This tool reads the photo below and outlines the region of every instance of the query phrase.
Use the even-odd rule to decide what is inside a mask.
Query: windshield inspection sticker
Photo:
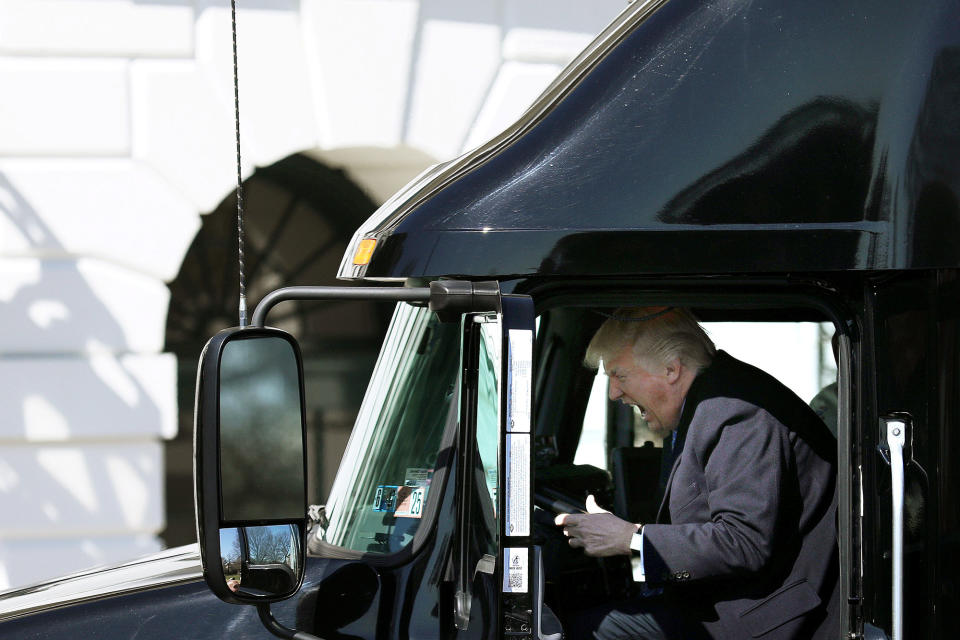
[[[507,430],[513,432],[530,432],[531,413],[532,341],[532,331],[511,329],[508,336],[509,346],[509,356],[507,412],[508,424]]]
[[[529,549],[525,548],[504,548],[503,593],[526,593],[528,589],[527,585]]]
[[[409,486],[428,486],[432,477],[433,469],[425,468],[407,468],[406,471],[404,485]]]
[[[506,487],[506,503],[505,507],[506,515],[506,535],[511,536],[530,536],[531,511],[529,499],[530,493],[530,433],[516,434],[507,433],[506,438],[506,468],[507,472]]]
[[[394,485],[381,485],[377,487],[373,504],[373,511],[382,512],[394,512],[396,503],[396,496],[398,487]]]
[[[397,517],[421,518],[427,487],[412,487],[406,486],[398,488],[398,503],[394,515]]]
[[[427,487],[400,486],[394,485],[379,485],[376,491],[373,504],[373,511],[391,513],[396,517],[421,518],[426,495]]]

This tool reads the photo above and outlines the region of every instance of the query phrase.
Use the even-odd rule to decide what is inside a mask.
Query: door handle
[[[909,418],[903,415],[890,415],[880,419],[885,428],[886,449],[884,457],[890,466],[891,474],[892,522],[891,540],[892,547],[891,640],[903,640],[903,560],[904,506],[905,484],[905,457],[904,452],[908,441],[907,434],[910,427]]]

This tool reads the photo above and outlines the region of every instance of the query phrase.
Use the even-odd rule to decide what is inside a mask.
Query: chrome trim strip
[[[0,621],[26,616],[40,611],[121,594],[140,591],[160,586],[202,579],[202,570],[198,545],[193,544],[167,550],[155,555],[139,559],[112,567],[94,569],[61,578],[11,590],[0,592]]]
[[[557,77],[532,104],[514,124],[484,144],[448,162],[430,167],[387,201],[359,227],[348,245],[338,272],[338,278],[346,280],[362,279],[365,275],[368,266],[355,266],[352,262],[358,243],[365,238],[385,235],[407,213],[447,185],[494,157],[530,130],[557,106],[604,57],[643,21],[663,5],[668,0],[646,0],[632,3],[599,34]]]

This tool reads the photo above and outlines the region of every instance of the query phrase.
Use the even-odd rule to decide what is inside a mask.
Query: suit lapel
[[[665,492],[657,513],[656,523],[664,524],[668,524],[670,521],[668,505],[669,503],[670,490],[673,478],[680,463],[682,455],[682,442],[678,440],[677,444],[679,449],[675,456],[673,464],[669,475],[667,481]]]
[[[688,430],[699,401],[698,393],[700,374],[694,380],[689,389],[683,405],[677,431],[677,436],[672,449],[673,463],[670,470],[663,496],[657,512],[656,523],[670,523],[670,517],[668,505],[673,479],[680,464]]]
[[[666,524],[670,522],[670,487],[673,483],[673,478],[680,466],[680,461],[683,457],[683,449],[687,441],[687,433],[690,429],[690,424],[702,396],[706,395],[711,384],[708,380],[713,376],[720,375],[716,373],[716,364],[725,362],[731,357],[722,351],[717,351],[711,365],[699,373],[690,385],[680,413],[680,422],[677,426],[677,441],[673,444],[677,450],[673,453],[674,459],[660,505],[657,511],[657,523]]]

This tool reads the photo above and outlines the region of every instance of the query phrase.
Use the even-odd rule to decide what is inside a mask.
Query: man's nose
[[[623,395],[623,393],[619,386],[618,381],[614,378],[610,378],[609,381],[608,394],[610,401],[615,401]]]

